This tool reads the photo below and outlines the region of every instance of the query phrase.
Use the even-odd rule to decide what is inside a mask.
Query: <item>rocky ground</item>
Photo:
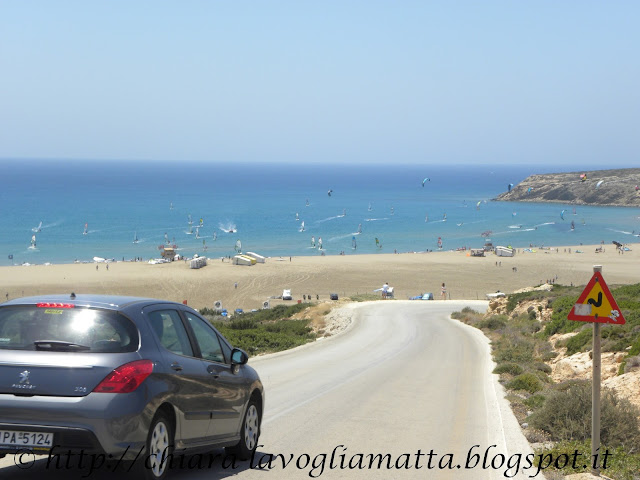
[[[508,191],[497,196],[494,200],[503,201],[552,202],[585,205],[636,206],[640,206],[640,190],[636,190],[636,186],[640,186],[640,169],[635,168],[631,169],[624,169],[589,171],[534,175],[528,177]],[[586,174],[586,180],[582,181],[580,175]]]

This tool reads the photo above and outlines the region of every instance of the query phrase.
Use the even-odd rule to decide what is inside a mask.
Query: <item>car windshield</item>
[[[78,307],[74,308],[59,308],[28,306],[16,306],[12,307],[0,308],[0,349],[9,350],[46,350],[51,351],[117,353],[136,351],[138,346],[138,334],[135,325],[127,318],[113,311]]]

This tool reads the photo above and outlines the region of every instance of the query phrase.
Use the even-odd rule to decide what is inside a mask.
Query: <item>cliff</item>
[[[640,168],[631,168],[627,169],[617,169],[533,175],[516,185],[512,189],[497,196],[492,200],[501,201],[548,202],[582,205],[598,205],[634,207],[640,206],[640,190],[636,190],[636,186],[640,187]],[[586,181],[581,179],[581,174],[586,174]]]

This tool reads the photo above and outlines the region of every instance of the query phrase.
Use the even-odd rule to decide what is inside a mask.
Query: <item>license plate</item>
[[[53,433],[34,432],[22,431],[12,431],[0,430],[0,446],[4,447],[8,446],[27,447],[34,447],[51,448],[53,444]]]

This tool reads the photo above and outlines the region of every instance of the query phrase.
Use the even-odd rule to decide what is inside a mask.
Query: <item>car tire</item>
[[[241,438],[238,444],[234,446],[226,448],[226,454],[233,455],[240,460],[247,460],[252,457],[257,447],[260,433],[260,414],[257,403],[254,399],[251,399],[247,406],[241,428]]]
[[[158,412],[154,418],[150,427],[146,443],[145,455],[143,461],[142,466],[144,470],[144,478],[151,480],[162,480],[166,478],[170,469],[170,460],[174,445],[174,427],[172,423],[163,412]]]

